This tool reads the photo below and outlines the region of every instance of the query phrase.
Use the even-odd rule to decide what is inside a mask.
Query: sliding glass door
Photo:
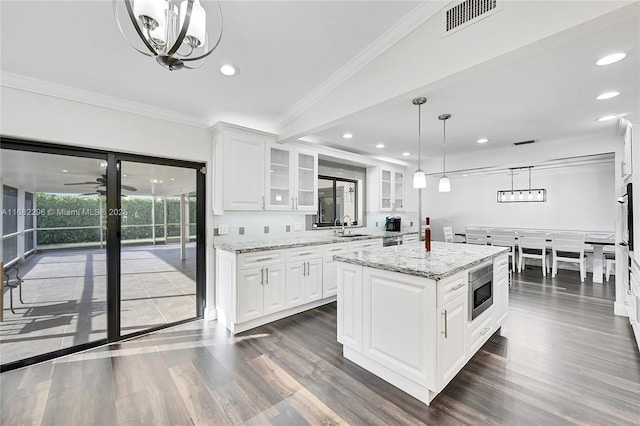
[[[46,144],[3,138],[0,152],[2,197],[0,207],[2,211],[0,257],[7,280],[2,285],[2,314],[0,318],[0,357],[3,371],[203,316],[205,270],[204,183],[203,164]]]

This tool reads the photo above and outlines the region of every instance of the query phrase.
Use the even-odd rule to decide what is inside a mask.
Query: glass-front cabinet
[[[391,169],[381,168],[379,177],[380,203],[379,207],[381,211],[404,211],[404,172]]]
[[[392,174],[391,170],[381,169],[381,210],[392,210]]]
[[[284,147],[272,146],[268,148],[268,153],[267,163],[268,167],[267,172],[267,208],[273,210],[290,210],[293,206],[294,199],[293,190],[293,158],[291,150]]]
[[[315,212],[317,208],[317,175],[318,165],[317,154],[299,149],[275,144],[268,146],[267,150],[266,205],[266,210],[287,210],[310,211]]]
[[[404,172],[394,171],[394,208],[399,211],[404,210]]]

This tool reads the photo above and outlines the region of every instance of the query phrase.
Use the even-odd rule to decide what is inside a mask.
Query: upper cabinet
[[[266,192],[267,196],[266,209],[270,210],[305,211],[315,212],[317,208],[317,179],[318,161],[317,154],[306,150],[279,144],[272,143],[267,146],[267,161]]]
[[[404,211],[404,206],[405,202],[404,195],[404,180],[405,174],[404,170],[394,169],[387,167],[375,167],[367,169],[369,191],[368,196],[368,211]]]
[[[288,145],[275,143],[275,136],[230,125],[219,125],[214,131],[214,163],[216,167],[214,186],[214,211],[221,214],[223,210],[236,211],[258,211],[263,210],[306,211],[315,212],[317,208],[317,181],[318,157],[316,153]]]

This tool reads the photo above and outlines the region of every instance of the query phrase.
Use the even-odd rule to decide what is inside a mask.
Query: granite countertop
[[[372,249],[347,254],[335,255],[333,260],[359,265],[438,280],[442,279],[491,259],[509,250],[508,248],[433,241],[431,251],[427,252],[424,247],[424,243],[420,241],[403,245]]]
[[[341,243],[346,243],[346,242],[397,236],[417,233],[417,231],[395,232],[390,232],[380,231],[370,232],[362,231],[363,236],[358,229],[352,229],[352,234],[357,234],[360,236],[352,237],[343,237],[328,235],[313,237],[306,237],[282,239],[227,243],[218,245],[214,245],[216,249],[232,252],[238,254],[243,253],[264,251],[326,244]]]

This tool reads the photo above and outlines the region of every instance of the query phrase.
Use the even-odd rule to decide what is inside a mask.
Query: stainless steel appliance
[[[391,236],[383,237],[383,247],[391,246],[400,245],[403,243],[403,237],[402,235],[398,235],[396,236]]]
[[[400,232],[401,230],[401,218],[398,216],[388,216],[386,217],[385,226],[385,231]]]
[[[493,279],[493,265],[489,264],[472,270],[469,273],[469,321],[473,320],[492,305],[493,301],[493,287],[492,283]]]

